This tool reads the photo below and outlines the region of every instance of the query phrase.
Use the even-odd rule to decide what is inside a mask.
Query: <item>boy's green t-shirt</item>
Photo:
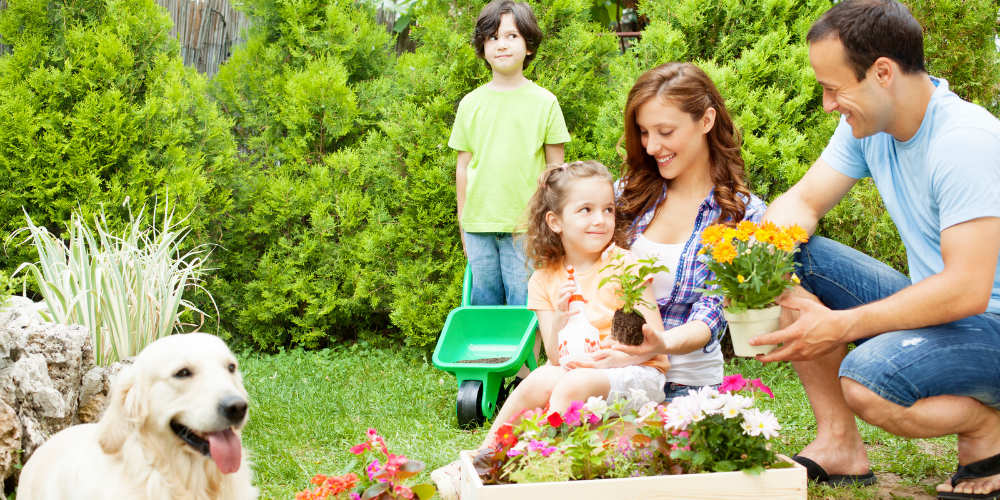
[[[558,101],[551,92],[530,81],[514,90],[498,91],[482,86],[467,94],[460,102],[448,146],[454,149],[473,153],[467,169],[466,198],[460,223],[463,230],[470,232],[514,232],[516,227],[523,222],[524,212],[537,184],[537,177],[545,167],[544,145],[566,143],[570,138]]]

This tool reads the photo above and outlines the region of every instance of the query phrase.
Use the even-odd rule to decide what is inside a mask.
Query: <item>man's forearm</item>
[[[869,337],[885,332],[919,328],[946,323],[984,312],[990,296],[969,291],[960,277],[954,277],[943,274],[937,274],[904,289],[884,299],[840,312],[845,315],[844,341],[850,341]]]
[[[764,215],[763,220],[772,222],[780,226],[789,226],[795,224],[806,230],[810,235],[813,234],[818,224],[819,216],[795,191],[788,191],[777,198],[769,205]]]

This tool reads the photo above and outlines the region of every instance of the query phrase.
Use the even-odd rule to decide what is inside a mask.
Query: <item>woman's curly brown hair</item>
[[[741,139],[725,106],[724,101],[711,79],[699,68],[693,64],[672,62],[658,66],[641,75],[629,92],[624,117],[624,134],[618,145],[625,143],[623,189],[617,200],[616,221],[616,232],[623,236],[615,242],[626,248],[626,232],[633,232],[633,221],[655,206],[666,182],[661,176],[655,160],[642,145],[640,131],[636,121],[637,110],[650,99],[658,98],[675,105],[695,119],[701,119],[709,107],[717,110],[714,125],[707,135],[710,160],[710,173],[714,186],[714,198],[722,210],[716,222],[734,225],[744,218],[746,205],[744,199],[749,200],[750,192],[745,182],[744,162],[740,153]]]
[[[526,255],[537,270],[556,264],[566,255],[559,235],[553,232],[546,221],[546,215],[550,212],[560,214],[566,202],[567,193],[572,182],[576,180],[594,177],[607,180],[610,185],[613,181],[613,177],[604,165],[597,161],[589,160],[551,166],[541,173],[538,180],[538,186],[528,205],[528,216],[525,247]],[[617,223],[613,240],[619,240]]]

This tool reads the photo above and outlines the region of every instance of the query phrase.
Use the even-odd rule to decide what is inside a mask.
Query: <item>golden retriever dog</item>
[[[193,499],[243,500],[256,498],[258,493],[251,483],[251,473],[243,452],[239,433],[247,418],[248,399],[234,356],[221,339],[210,334],[193,333],[167,336],[150,344],[136,357],[133,365],[122,370],[113,382],[108,407],[98,423],[73,426],[57,433],[35,451],[22,470],[17,500],[92,499],[168,500]]]

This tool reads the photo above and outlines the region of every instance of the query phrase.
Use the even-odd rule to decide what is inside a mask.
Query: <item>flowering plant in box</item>
[[[718,287],[705,290],[708,295],[724,295],[729,301],[728,310],[735,312],[751,309],[761,309],[771,304],[787,288],[798,282],[794,274],[794,255],[797,250],[796,244],[808,241],[808,234],[798,225],[781,228],[767,221],[761,226],[749,221],[742,221],[734,228],[719,224],[710,225],[702,234],[702,260],[715,275],[715,279],[708,281],[707,285]]]
[[[746,380],[741,374],[724,377],[723,385],[717,390],[711,387],[705,387],[686,396],[675,398],[664,410],[662,416],[662,429],[670,450],[671,458],[682,463],[686,472],[719,472],[742,470],[752,473],[762,472],[766,466],[775,463],[776,457],[767,440],[777,436],[780,426],[775,416],[768,410],[761,410],[755,407],[756,395],[762,393],[774,397],[772,391],[758,379]]]
[[[356,471],[337,476],[315,475],[310,482],[316,486],[313,490],[306,489],[296,494],[295,500],[366,500],[370,499],[385,500],[413,499],[426,500],[433,496],[436,489],[432,484],[420,484],[410,487],[404,485],[404,481],[424,470],[424,463],[389,452],[384,440],[373,428],[368,428],[366,441],[350,448],[350,452],[357,456],[352,468]]]
[[[537,409],[526,411],[500,427],[494,446],[478,451],[473,460],[473,464],[485,484],[519,483],[625,477],[668,473],[670,467],[669,458],[655,450],[649,437],[635,432],[635,423],[649,419],[656,422],[656,403],[636,399],[630,408],[623,401],[610,406],[602,398],[592,397],[585,402],[575,400],[564,413]],[[636,391],[638,398],[644,398],[643,393]]]
[[[772,413],[755,407],[757,393],[773,394],[759,379],[747,380],[740,375],[727,376],[719,390],[707,388],[691,395],[675,399],[668,405],[647,401],[639,391],[634,392],[627,405],[621,402],[610,406],[602,399],[593,397],[584,402],[575,401],[564,414],[538,409],[527,411],[500,427],[494,446],[478,451],[472,461],[484,484],[494,484],[573,480],[741,470],[754,473],[777,463],[768,441],[777,435],[780,426]]]

